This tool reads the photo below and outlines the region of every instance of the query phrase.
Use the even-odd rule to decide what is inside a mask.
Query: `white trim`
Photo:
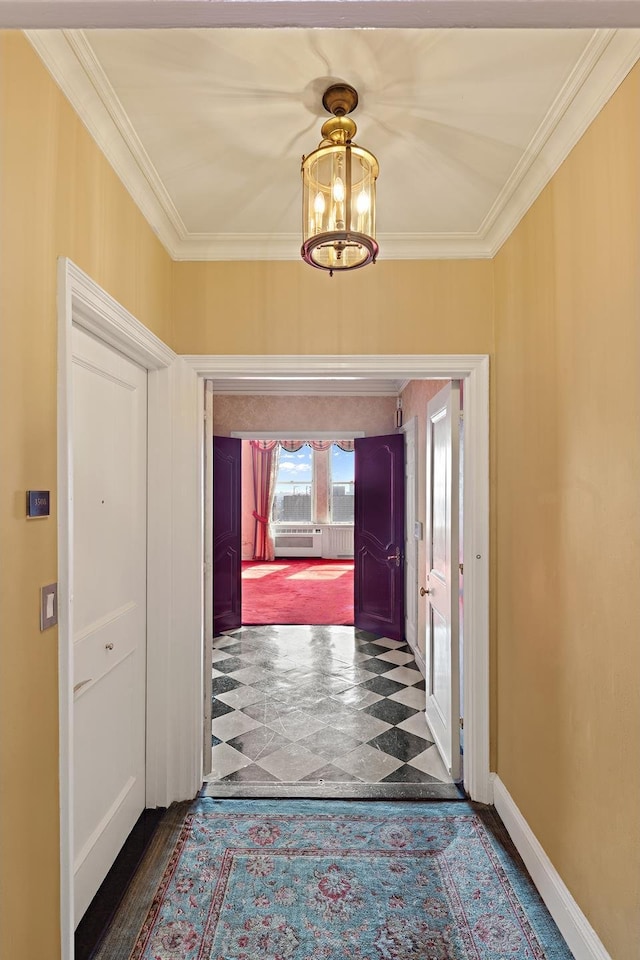
[[[72,371],[72,352],[71,347],[73,296],[73,277],[67,261],[59,260],[57,298],[58,330],[57,436],[58,618],[59,782],[60,832],[60,880],[61,956],[73,959],[74,933],[74,904],[73,887],[74,865],[73,820],[74,812],[72,775],[73,753],[73,697],[72,624],[70,589],[73,566],[73,540],[71,503],[73,472],[72,449],[71,445],[72,395],[70,387]]]
[[[395,379],[431,379],[440,378],[465,380],[465,525],[464,554],[465,574],[464,715],[466,720],[464,785],[471,798],[482,803],[490,802],[491,790],[489,778],[489,358],[485,355],[298,356],[230,356],[188,356],[183,358],[199,376],[207,379],[255,376],[346,376],[389,377]],[[198,549],[194,543],[192,553]]]
[[[640,30],[616,31],[597,31],[574,69],[571,76],[559,94],[541,126],[487,215],[478,232],[484,238],[485,256],[494,257],[590,125],[640,57]]]
[[[636,0],[296,0],[269,0],[165,0],[23,0],[0,0],[0,28],[32,28],[79,27],[91,28],[192,27],[331,27],[481,28],[506,27],[535,28],[640,26],[640,7]]]
[[[202,261],[294,261],[300,258],[299,234],[193,233],[189,232],[83,31],[29,30],[26,35],[173,260]],[[461,233],[379,233],[380,259],[492,259],[640,56],[640,30],[596,29],[477,231]],[[214,4],[217,13],[234,7],[233,0]],[[418,6],[393,0],[393,7]],[[353,3],[348,0],[340,5],[343,12]],[[277,3],[261,4],[271,12]],[[244,0],[242,6],[249,9],[251,0]],[[377,11],[383,10],[381,0],[377,0]]]
[[[463,536],[464,592],[463,689],[463,716],[465,720],[464,755],[464,783],[469,795],[480,802],[490,803],[491,789],[488,779],[490,760],[489,714],[490,710],[489,637],[489,552],[490,548],[489,509],[489,359],[485,358],[476,366],[474,375],[466,377],[464,387],[464,419],[465,442],[463,474],[464,495]]]
[[[202,745],[203,757],[203,779],[211,773],[212,762],[211,739],[212,699],[212,682],[213,602],[213,381],[199,379],[199,387],[202,397],[201,408],[204,412],[203,433],[203,554],[204,625],[203,648],[203,741]]]
[[[192,371],[163,343],[68,259],[58,260],[58,502],[59,650],[59,744],[61,956],[73,960],[73,661],[73,610],[72,597],[73,569],[72,488],[73,476],[72,381],[72,325],[82,327],[148,370],[148,489],[147,640],[147,745],[146,806],[168,805],[171,801],[192,797],[199,787],[201,771],[201,700],[194,693],[195,684],[201,684],[202,603],[200,569],[191,546],[201,544],[201,495],[196,460],[200,421],[196,409],[197,380]]]
[[[426,663],[424,658],[417,645],[412,651],[417,665],[424,678],[426,679],[427,673]]]
[[[300,259],[300,234],[266,234],[233,233],[225,234],[186,234],[176,243],[172,257],[177,260],[198,261],[242,261],[246,260],[291,261]],[[380,260],[447,259],[483,259],[491,256],[487,242],[478,234],[381,233],[376,236],[380,246]]]
[[[611,960],[610,955],[583,913],[541,845],[499,776],[494,776],[493,783],[495,807],[529,872],[535,885],[576,960]]]
[[[167,367],[177,359],[177,355],[161,340],[132,315],[70,260],[62,257],[59,261],[59,282],[62,287],[67,286],[72,300],[73,319],[77,324],[113,347],[148,370],[155,370]]]
[[[274,395],[285,396],[289,395],[320,396],[389,396],[396,397],[401,391],[402,387],[398,381],[392,380],[324,379],[326,380],[308,379],[303,381],[299,378],[287,380],[261,378],[263,379],[221,380],[212,381],[215,395]]]
[[[406,576],[407,566],[405,557],[405,637],[425,677],[424,662],[419,650],[418,641],[419,604],[417,599],[418,595],[419,571],[419,542],[415,538],[413,531],[418,513],[419,495],[419,478],[418,455],[419,444],[417,416],[413,416],[399,427],[399,432],[405,435],[405,526],[407,526],[407,518],[406,514],[410,512],[411,534],[407,539],[413,553],[413,568],[415,572],[415,581],[410,584]],[[414,468],[412,477],[411,491],[407,482],[406,463],[407,457],[406,450],[409,445],[413,446]],[[407,609],[410,596],[414,604],[415,617],[412,624],[414,636],[410,636],[406,626],[410,621],[407,617]]]
[[[202,648],[204,627],[203,572],[202,408],[200,402],[198,380],[179,358],[170,367],[149,377],[149,523],[148,640],[147,751],[147,806],[168,806],[172,801],[194,797],[201,785],[202,761]]]
[[[489,360],[485,355],[420,355],[412,354],[374,355],[229,355],[183,355],[182,359],[199,375],[212,379],[240,379],[265,377],[272,379],[282,377],[304,380],[311,378],[389,378],[394,380],[429,379],[456,379],[468,377]]]
[[[170,256],[175,259],[178,255],[180,241],[186,234],[186,230],[160,178],[148,157],[115,93],[107,94],[111,88],[82,31],[67,31],[27,30],[26,36],[132,198]]]

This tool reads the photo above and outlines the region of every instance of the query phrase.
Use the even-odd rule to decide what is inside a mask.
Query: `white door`
[[[405,638],[415,652],[417,645],[418,591],[418,541],[415,535],[415,529],[417,498],[416,418],[414,417],[401,428],[405,436]]]
[[[213,576],[213,381],[207,380],[204,385],[204,549],[204,574],[203,578],[204,600],[203,684],[203,765],[202,774],[203,778],[211,773],[212,755],[211,723],[212,705]]]
[[[427,681],[426,719],[445,765],[454,780],[460,778],[459,619],[458,525],[459,521],[459,384],[454,381],[447,385],[428,403],[427,410],[427,591],[426,641]]]
[[[73,514],[72,605],[74,682],[73,751],[74,815],[74,883],[76,927],[145,805],[146,544],[147,372],[102,342],[74,326],[72,340]]]

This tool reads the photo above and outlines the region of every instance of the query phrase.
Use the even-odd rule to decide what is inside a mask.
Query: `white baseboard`
[[[611,960],[610,956],[548,857],[505,786],[497,775],[492,773],[494,801],[495,808],[525,864],[535,885],[576,960]]]

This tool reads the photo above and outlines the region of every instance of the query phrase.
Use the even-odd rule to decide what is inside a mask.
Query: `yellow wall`
[[[301,262],[174,263],[174,339],[177,352],[189,354],[390,354],[490,353],[492,342],[492,263],[486,261],[384,261],[348,276],[330,276]]]
[[[55,508],[49,520],[25,521],[25,490],[50,489],[54,506],[56,493],[56,257],[67,255],[161,337],[170,341],[170,260],[126,192],[27,42],[20,34],[0,34],[1,79],[0,188],[1,221],[0,274],[1,439],[0,508],[1,579],[0,766],[2,771],[0,851],[0,955],[17,960],[56,959],[59,943],[57,630],[39,633],[39,587],[57,579]]]
[[[497,453],[497,585],[498,773],[614,960],[636,960],[640,941],[640,607],[638,600],[640,569],[640,69],[636,68],[599,116],[495,259],[496,301],[495,425]]]
[[[38,588],[56,578],[55,518],[30,524],[24,520],[24,491],[30,487],[50,488],[55,503],[56,318],[55,311],[56,256],[67,255],[180,353],[491,353],[494,577],[492,719],[499,774],[615,960],[631,960],[639,938],[638,703],[638,497],[640,404],[637,367],[640,323],[639,144],[640,72],[636,69],[600,115],[494,262],[384,262],[351,276],[330,278],[299,263],[171,263],[142,217],[25,40],[15,33],[0,36],[2,63],[1,434],[2,656],[1,707],[2,827],[0,952],[17,960],[58,956],[57,684],[55,631],[38,631]]]

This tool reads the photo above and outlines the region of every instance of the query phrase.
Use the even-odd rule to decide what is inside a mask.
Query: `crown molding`
[[[171,257],[179,261],[299,260],[300,238],[298,234],[189,234],[180,216],[83,32],[79,31],[28,31],[26,35]],[[467,259],[492,259],[640,56],[640,30],[596,30],[516,167],[476,233],[454,234],[378,234],[382,260]]]
[[[118,176],[154,232],[172,258],[176,259],[180,241],[186,234],[186,230],[158,174],[141,144],[122,106],[82,31],[52,31],[28,30],[25,34],[95,142]]]
[[[587,129],[640,57],[640,30],[629,30],[597,30],[592,38],[527,149],[481,226],[479,233],[482,237],[489,257],[494,257]]]
[[[177,260],[200,261],[271,260],[300,260],[300,234],[229,234],[190,234],[178,242],[178,248],[173,258]],[[480,259],[492,256],[488,242],[472,234],[393,234],[377,233],[381,251],[380,260],[457,259]]]

